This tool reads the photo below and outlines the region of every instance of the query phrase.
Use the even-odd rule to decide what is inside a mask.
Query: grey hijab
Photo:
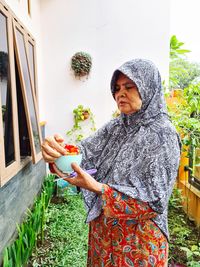
[[[149,203],[150,207],[158,213],[157,217],[153,219],[164,234],[168,237],[167,217],[167,207],[169,198],[171,194],[176,177],[179,164],[180,152],[180,141],[175,129],[168,118],[161,82],[159,71],[151,61],[142,59],[136,59],[127,62],[114,72],[111,82],[111,92],[114,94],[115,83],[120,72],[136,83],[142,100],[142,106],[140,111],[129,115],[123,114],[107,123],[92,136],[84,140],[80,144],[80,148],[83,155],[82,167],[85,169],[93,168],[97,168],[97,172],[95,178],[98,182],[106,183],[114,189],[131,197]],[[102,202],[101,197],[92,192],[82,189],[83,194],[88,213],[86,222],[89,222],[99,216],[102,210]]]

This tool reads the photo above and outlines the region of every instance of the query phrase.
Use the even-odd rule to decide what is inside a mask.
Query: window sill
[[[40,124],[40,126],[45,126],[46,125],[46,121],[41,121]]]
[[[31,156],[28,156],[24,157],[22,160],[21,158],[20,166],[20,170],[26,166],[31,160],[32,162],[32,157]]]

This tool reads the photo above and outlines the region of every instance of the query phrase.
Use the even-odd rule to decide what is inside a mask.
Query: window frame
[[[35,74],[33,78],[32,84],[34,85],[33,88],[35,89],[35,93],[37,102],[38,105],[38,85],[36,77],[37,77],[37,67],[36,52],[36,48],[34,40],[29,33],[27,36],[27,51],[29,51],[28,43],[30,43],[33,47],[33,58],[34,70],[34,74]],[[37,106],[38,110],[39,112],[39,106]],[[29,60],[29,55],[28,57],[28,62]],[[30,63],[29,61],[29,65],[30,67]],[[32,76],[31,74],[31,78],[32,80]]]
[[[27,121],[28,131],[29,132],[30,144],[32,153],[32,157],[33,163],[37,163],[42,157],[41,149],[39,153],[36,153],[36,149],[35,149],[33,133],[30,117],[30,115],[27,97],[26,93],[24,77],[22,69],[22,65],[20,57],[19,47],[18,45],[17,38],[16,29],[22,33],[24,41],[25,52],[28,69],[29,76],[33,101],[35,111],[37,127],[38,130],[40,145],[42,141],[42,139],[39,122],[38,108],[36,102],[36,96],[31,75],[30,64],[28,55],[28,51],[27,47],[28,47],[27,43],[28,41],[27,34],[22,26],[14,19],[13,19],[14,47],[15,49],[17,62],[19,73],[21,84],[24,103]]]
[[[27,156],[25,159],[21,160],[20,155],[20,140],[18,122],[18,113],[17,104],[16,85],[15,66],[14,53],[16,53],[16,58],[20,59],[19,58],[19,50],[16,45],[16,31],[15,27],[17,26],[23,35],[25,47],[25,52],[28,65],[28,70],[30,81],[35,113],[36,117],[36,124],[37,124],[40,143],[41,145],[42,138],[40,125],[39,121],[38,100],[37,78],[36,57],[36,47],[34,39],[23,25],[18,19],[12,11],[3,0],[0,0],[0,11],[7,19],[7,38],[8,44],[9,66],[10,76],[12,104],[13,120],[13,133],[14,139],[15,161],[6,167],[5,159],[4,136],[3,128],[2,113],[0,108],[0,188],[6,183],[31,161],[36,164],[42,157],[41,149],[37,155],[34,146],[34,141],[30,123],[30,115],[28,111],[27,104],[27,99],[25,93],[25,84],[23,78],[21,65],[17,63],[18,69],[22,92],[27,122],[27,126],[29,130],[29,134],[31,150],[31,156]],[[32,43],[34,50],[34,61],[35,81],[35,85],[32,81],[29,58],[28,42]],[[1,96],[0,98],[0,106],[1,104]],[[34,88],[33,83],[35,86],[35,91]]]
[[[19,169],[20,164],[19,143],[19,136],[17,111],[16,98],[16,90],[15,75],[12,74],[15,73],[14,58],[13,42],[12,25],[12,17],[11,15],[4,6],[0,2],[0,11],[7,19],[7,36],[8,46],[9,64],[10,78],[11,86],[10,90],[11,90],[12,103],[13,127],[14,149],[15,151],[15,159],[13,163],[6,167],[5,160],[5,159],[4,137],[2,119],[0,119],[0,140],[2,140],[0,147],[0,175],[1,177],[0,182],[0,186],[1,186],[7,182],[10,178],[12,176],[16,174],[18,169]],[[0,108],[0,118],[2,118],[2,112]],[[0,98],[0,106],[1,104],[1,96]]]
[[[27,0],[27,8],[28,14],[31,18],[31,0]]]

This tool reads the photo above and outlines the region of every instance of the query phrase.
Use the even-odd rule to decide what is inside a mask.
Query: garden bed
[[[61,266],[65,267],[69,266],[78,267],[82,267],[86,266],[87,251],[88,226],[85,222],[85,211],[81,195],[73,195],[65,194],[64,196],[58,197],[53,197],[48,209],[47,216],[47,222],[45,232],[45,239],[43,244],[38,244],[37,248],[34,252],[29,262],[28,267],[38,267],[40,266],[45,267],[50,267]]]
[[[65,267],[71,266],[76,267],[86,267],[87,251],[88,226],[85,222],[85,216],[86,216],[83,202],[81,194],[75,195],[69,195],[66,190],[64,196],[51,198],[52,200],[48,210],[47,218],[47,223],[45,232],[45,239],[43,244],[39,244],[30,261],[28,267],[37,267],[41,266],[56,267],[54,266]],[[180,204],[181,200],[179,191],[175,190],[173,195],[170,200],[169,209],[169,219],[170,241],[169,264],[170,267],[180,266],[185,266],[200,267],[200,252],[198,256],[193,253],[188,257],[190,253],[183,250],[182,247],[190,250],[200,242],[199,232],[194,223],[189,220],[183,211]]]
[[[200,229],[196,227],[194,221],[190,220],[183,210],[181,205],[182,199],[181,194],[181,190],[175,189],[170,199],[169,206],[169,230],[170,234],[169,255],[169,267],[178,267],[187,266],[196,267],[200,267]]]

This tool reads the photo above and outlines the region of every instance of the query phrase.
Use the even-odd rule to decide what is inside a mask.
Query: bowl
[[[82,154],[78,154],[76,155],[65,155],[58,158],[55,162],[55,163],[59,170],[63,172],[63,173],[67,173],[68,174],[74,171],[71,166],[72,163],[74,162],[78,164],[79,165],[81,164],[82,158]]]

